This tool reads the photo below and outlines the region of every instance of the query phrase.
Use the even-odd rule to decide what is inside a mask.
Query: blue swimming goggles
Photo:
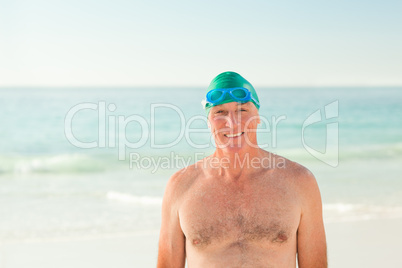
[[[235,101],[243,103],[247,102],[251,100],[259,107],[260,105],[258,101],[253,97],[251,93],[247,88],[241,87],[237,87],[233,88],[227,88],[213,89],[208,92],[206,96],[206,103],[212,104],[212,106],[221,104],[222,103],[227,103],[222,101],[224,101],[228,99],[228,97]]]

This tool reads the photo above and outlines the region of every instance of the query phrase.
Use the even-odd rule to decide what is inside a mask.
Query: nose
[[[231,112],[229,112],[226,117],[226,122],[225,126],[229,128],[233,128],[234,126],[238,124],[239,120],[239,119],[236,114],[237,113]]]

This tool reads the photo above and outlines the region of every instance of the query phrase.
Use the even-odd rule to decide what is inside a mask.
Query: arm
[[[302,206],[301,217],[297,234],[297,240],[298,262],[299,268],[327,268],[327,258],[326,239],[322,215],[322,203],[319,189],[316,181],[313,175],[308,171],[306,176],[305,176],[300,180],[301,186]]]
[[[178,210],[178,186],[179,176],[173,174],[166,187],[162,205],[162,220],[159,241],[158,257],[157,268],[179,268],[185,266],[185,237],[180,226]]]

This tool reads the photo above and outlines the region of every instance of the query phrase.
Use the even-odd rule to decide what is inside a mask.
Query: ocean
[[[161,203],[166,182],[174,172],[213,152],[214,148],[201,104],[205,91],[201,88],[0,88],[0,242],[7,243],[26,241],[74,240],[90,238],[123,236],[159,232]],[[260,114],[264,119],[258,133],[258,141],[265,149],[305,165],[316,176],[322,195],[325,222],[361,221],[386,218],[402,218],[402,88],[386,87],[336,88],[305,87],[301,88],[257,88],[261,105]]]

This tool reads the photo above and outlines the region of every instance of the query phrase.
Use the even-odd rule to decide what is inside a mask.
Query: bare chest
[[[242,187],[227,187],[227,185],[201,185],[188,193],[180,211],[180,222],[188,243],[200,248],[217,245],[234,245],[245,242],[270,244],[282,244],[294,239],[300,215],[300,211],[296,196],[290,187],[268,183],[260,183]]]

